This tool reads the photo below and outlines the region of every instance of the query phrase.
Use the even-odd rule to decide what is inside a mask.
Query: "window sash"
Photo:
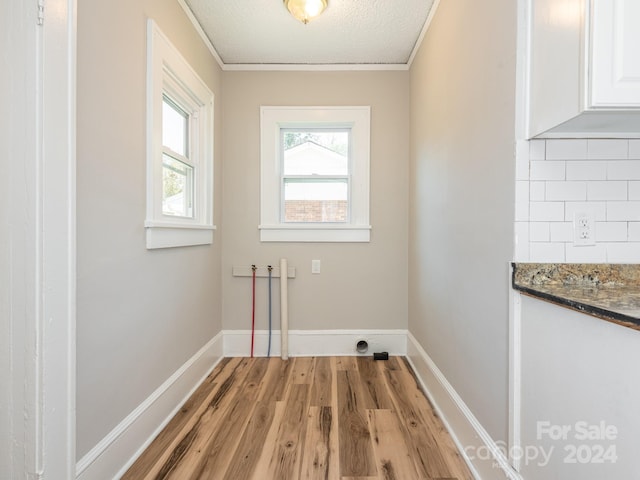
[[[281,186],[280,219],[281,223],[292,224],[298,223],[305,224],[324,224],[337,223],[341,224],[350,223],[351,211],[350,193],[351,188],[349,175],[335,176],[311,176],[282,176]],[[344,198],[331,198],[336,197],[335,193],[324,198],[287,198],[286,189],[287,185],[295,185],[306,184],[312,188],[306,193],[313,193],[313,187],[324,184],[337,186],[344,185],[346,191]],[[302,208],[306,212],[311,210],[316,211],[315,215],[308,213],[304,215],[309,219],[288,219],[287,206],[293,209],[294,202],[298,202],[298,208]],[[341,201],[345,203],[343,207]]]
[[[162,144],[162,180],[161,195],[162,201],[161,210],[164,217],[174,219],[193,220],[197,218],[198,208],[197,188],[199,164],[197,144],[198,144],[197,134],[199,126],[198,117],[192,113],[194,106],[189,102],[182,102],[177,100],[178,96],[164,89],[162,96]],[[183,164],[187,167],[184,177],[184,185],[182,207],[183,214],[177,213],[172,213],[166,202],[165,181],[165,169],[170,169],[183,176],[181,172],[167,164],[166,157]],[[165,104],[184,120],[182,126],[182,146],[165,138]],[[183,153],[176,151],[173,146],[180,148]]]
[[[186,158],[190,157],[190,140],[194,129],[190,127],[192,116],[185,107],[180,105],[180,103],[169,96],[168,92],[164,91],[162,98],[162,143],[164,148],[172,150],[173,152]],[[182,120],[180,128],[180,139],[174,137],[170,135],[173,138],[167,138],[167,127],[168,121],[166,114],[165,105],[174,112]],[[174,146],[178,146],[177,141],[181,140],[179,149],[173,148]]]
[[[351,128],[335,127],[318,127],[314,125],[310,125],[297,128],[280,128],[280,155],[281,161],[280,165],[281,171],[284,175],[291,175],[287,172],[286,157],[286,152],[296,148],[302,145],[308,141],[330,151],[334,155],[345,157],[346,163],[345,168],[339,167],[333,167],[337,170],[343,170],[343,172],[335,171],[328,174],[332,176],[339,175],[351,175],[352,170],[351,153]],[[300,143],[292,147],[285,148],[286,137],[288,133],[317,134],[346,134],[346,151],[343,153],[338,152],[328,146],[310,139]],[[326,173],[322,173],[309,171],[308,175],[327,175]],[[317,170],[321,171],[327,167],[322,166]]]
[[[186,218],[191,219],[196,216],[195,193],[196,186],[195,183],[195,176],[196,172],[194,167],[174,156],[164,153],[163,156],[163,173],[162,208],[163,215],[172,218]],[[165,197],[166,193],[164,187],[165,177],[164,179],[165,170],[170,170],[185,178],[182,192],[182,208],[185,214],[172,213],[167,204],[167,200],[172,197]],[[185,166],[184,172],[167,162],[165,158],[172,160]]]

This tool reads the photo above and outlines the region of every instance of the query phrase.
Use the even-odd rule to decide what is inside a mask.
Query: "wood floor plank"
[[[332,428],[330,438],[331,455],[330,459],[329,476],[327,480],[340,479],[340,454],[338,413],[337,370],[337,362],[335,357],[332,357],[330,361],[331,376],[332,376],[331,386],[332,390],[331,395],[332,417]]]
[[[325,406],[330,407],[332,400],[333,378],[331,357],[320,357],[316,359],[311,392],[310,406]]]
[[[283,400],[285,391],[290,377],[293,362],[283,362],[277,357],[268,359],[267,370],[262,381],[261,390],[257,403],[224,477],[227,480],[233,480],[249,478],[257,471],[256,469],[269,433],[276,420],[278,425],[281,417],[276,418],[276,408],[277,402]]]
[[[232,480],[250,478],[253,474],[257,465],[269,431],[274,421],[276,410],[276,402],[266,401],[259,401],[254,410],[224,476],[224,480]]]
[[[263,383],[260,394],[258,398],[259,401],[280,401],[284,400],[292,368],[292,361],[283,361],[279,358],[269,358],[267,370],[263,379]]]
[[[207,447],[207,457],[197,478],[215,480],[222,479],[229,466],[241,437],[256,406],[256,400],[259,395],[261,382],[267,370],[268,359],[264,358],[253,359],[253,365],[246,378],[237,396],[237,400],[222,420],[215,436]]]
[[[379,369],[379,364],[384,362],[374,361],[372,357],[357,357],[357,364],[364,397],[364,406],[368,409],[391,409],[393,405],[389,397],[388,391],[382,379],[382,375]]]
[[[359,379],[356,371],[337,371],[338,413],[340,461],[340,475],[345,476],[376,476],[377,472],[371,439],[363,403],[358,392],[359,386]]]
[[[360,477],[348,476],[343,476],[339,478],[341,479],[339,480],[379,480],[379,477],[377,476],[372,476],[364,477],[358,476]]]
[[[310,386],[305,384],[293,384],[290,388],[289,395],[285,402],[284,413],[282,417],[269,464],[267,470],[261,478],[291,480],[299,478],[300,467],[304,444],[304,430],[306,423],[306,413],[308,406]]]
[[[356,357],[350,356],[340,356],[335,358],[336,362],[336,367],[337,371],[353,371],[357,369],[357,361]]]
[[[328,406],[319,407],[317,406],[310,406],[307,418],[307,423],[306,434],[304,444],[304,454],[302,460],[301,479],[312,480],[326,480],[330,478],[331,467],[331,463],[336,461],[333,457],[336,452],[331,449],[331,439],[333,424],[333,418],[332,408]]]
[[[293,368],[291,374],[291,384],[311,384],[314,377],[313,373],[315,364],[315,357],[296,357],[290,360],[293,364]]]
[[[390,356],[387,361],[381,362],[380,365],[384,366],[384,370],[388,370],[393,371],[401,369],[400,364],[400,357],[394,356]]]
[[[260,457],[257,462],[254,468],[251,476],[246,478],[252,480],[267,480],[266,472],[268,472],[270,463],[272,458],[281,424],[283,419],[286,405],[284,401],[277,401],[275,404],[275,409],[274,418],[268,432],[263,446],[260,453]],[[236,480],[231,478],[228,480]]]
[[[424,480],[428,477],[420,477],[412,460],[399,419],[393,410],[368,410],[368,416],[375,454],[377,461],[379,476],[382,480],[402,480],[407,479]]]

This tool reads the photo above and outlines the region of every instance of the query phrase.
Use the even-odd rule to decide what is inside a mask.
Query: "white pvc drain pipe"
[[[288,270],[287,259],[280,259],[280,299],[281,321],[281,356],[282,360],[288,360],[288,293],[287,289],[288,275]]]

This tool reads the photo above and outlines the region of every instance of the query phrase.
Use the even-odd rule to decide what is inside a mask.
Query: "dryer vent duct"
[[[356,351],[360,354],[362,354],[367,353],[368,349],[368,342],[364,340],[359,340],[356,345]]]

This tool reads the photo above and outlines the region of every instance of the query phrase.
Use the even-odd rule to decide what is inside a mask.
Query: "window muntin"
[[[282,128],[281,133],[282,170],[281,223],[345,223],[349,221],[349,199],[350,165],[349,155],[350,129],[301,129]]]

